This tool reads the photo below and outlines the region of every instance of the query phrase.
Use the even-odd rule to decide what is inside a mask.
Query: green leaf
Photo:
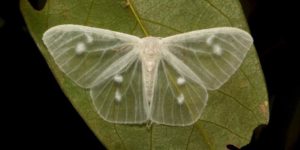
[[[48,0],[45,6],[42,10],[38,11],[31,7],[28,1],[21,1],[21,10],[31,34],[50,67],[63,90],[75,108],[102,143],[109,149],[137,149],[139,150],[146,149],[224,149],[228,143],[238,146],[246,145],[250,140],[254,128],[258,125],[268,121],[268,101],[263,76],[255,49],[251,49],[239,70],[235,73],[229,81],[219,89],[215,91],[209,91],[209,96],[208,103],[200,120],[191,126],[183,127],[173,127],[154,124],[149,128],[144,125],[128,125],[112,124],[105,121],[100,118],[95,111],[91,103],[88,90],[79,87],[62,73],[56,65],[48,52],[41,39],[44,32],[50,27],[61,24],[77,24],[102,28],[118,31],[142,37],[149,35],[163,37],[194,30],[214,27],[227,26],[231,26],[241,28],[247,31],[247,25],[240,5],[239,0],[137,0],[125,1],[123,0]]]

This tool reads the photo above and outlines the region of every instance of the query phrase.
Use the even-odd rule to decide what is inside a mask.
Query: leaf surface
[[[149,128],[144,125],[129,125],[111,124],[101,119],[97,114],[91,102],[88,90],[79,87],[61,72],[54,62],[43,43],[42,38],[43,33],[50,27],[61,24],[76,24],[109,29],[142,37],[150,35],[155,36],[164,37],[189,31],[207,28],[227,26],[237,27],[246,30],[248,29],[240,4],[238,0],[153,0],[149,1],[141,0],[129,1],[119,0],[48,0],[44,8],[40,11],[36,10],[30,5],[28,1],[21,1],[21,10],[31,34],[64,92],[70,100],[73,105],[101,142],[109,149],[136,149],[140,150],[145,149],[213,149],[225,149],[227,144],[232,144],[238,146],[243,146],[249,142],[254,128],[260,124],[268,122],[268,102],[264,80],[256,52],[254,46],[247,55],[239,70],[232,76],[230,80],[219,89],[214,91],[209,91],[209,96],[208,103],[202,115],[201,119],[191,126],[181,127],[173,127],[154,124]]]

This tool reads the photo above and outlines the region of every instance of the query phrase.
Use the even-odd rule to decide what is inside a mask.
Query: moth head
[[[152,37],[151,36],[143,38],[140,44],[140,48],[144,54],[149,55],[155,55],[159,53],[159,50],[161,46],[161,42],[160,38],[156,37]]]

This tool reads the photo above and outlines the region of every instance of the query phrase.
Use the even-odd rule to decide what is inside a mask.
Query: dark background
[[[0,57],[1,71],[1,91],[1,123],[1,137],[2,135],[1,145],[10,146],[6,149],[22,148],[41,149],[56,149],[60,148],[73,149],[81,149],[96,150],[104,148],[77,113],[62,92],[30,35],[29,34],[19,9],[18,0],[12,1],[0,1],[0,39],[1,53]],[[250,144],[243,147],[242,149],[272,149],[276,150],[291,149],[300,149],[299,143],[295,142],[299,140],[300,130],[300,76],[299,71],[300,67],[299,42],[299,24],[295,21],[299,21],[300,15],[298,5],[294,2],[283,1],[241,0],[254,40],[257,51],[260,59],[267,84],[269,94],[270,110],[270,123],[266,126],[259,126],[256,131]]]

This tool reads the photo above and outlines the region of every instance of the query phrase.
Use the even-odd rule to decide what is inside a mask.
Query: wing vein
[[[207,69],[203,64],[202,66],[202,61],[200,60],[199,59],[197,56],[195,56],[198,62],[199,62],[199,67],[200,65],[202,69],[203,67],[203,71],[204,69],[208,74],[210,77],[206,76],[206,74],[204,74],[205,76],[209,78],[213,78],[220,83],[223,83],[220,81],[219,80],[215,75],[212,75],[214,74],[210,72],[209,69]]]
[[[71,57],[66,60],[64,60],[66,61],[59,66],[63,68],[65,65],[66,65],[73,59],[77,56],[75,55]]]
[[[71,38],[66,41],[60,43],[59,45],[55,46],[55,48],[51,51],[55,52],[58,51],[56,50],[60,48],[64,45],[67,45],[68,44],[74,40],[82,36],[80,33],[79,35],[77,35]]]

